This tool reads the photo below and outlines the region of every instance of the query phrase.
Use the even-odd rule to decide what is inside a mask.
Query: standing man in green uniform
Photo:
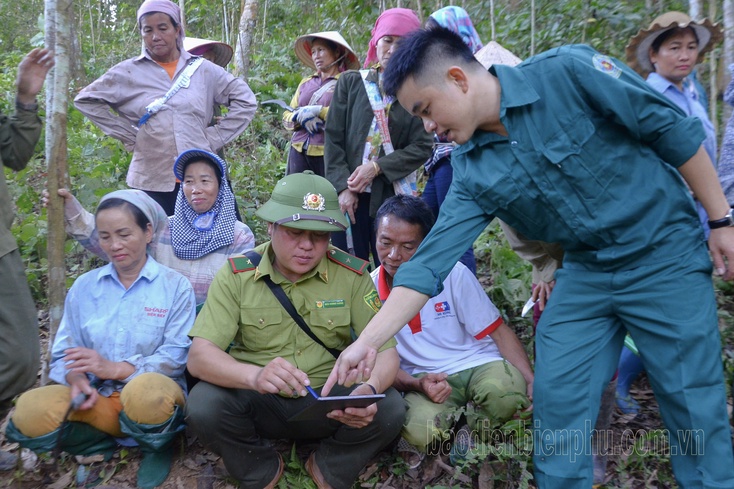
[[[12,398],[32,386],[36,379],[39,365],[39,345],[36,308],[26,281],[24,267],[11,228],[14,217],[14,210],[5,179],[4,172],[0,170],[0,422],[11,407]],[[25,167],[33,154],[35,146],[41,134],[42,124],[38,114],[36,98],[42,87],[47,73],[54,63],[53,54],[44,49],[34,49],[23,59],[18,67],[16,105],[15,115],[9,117],[0,113],[0,160],[3,166],[19,171]],[[15,467],[15,457],[0,451],[0,469],[7,470]]]
[[[326,349],[343,351],[378,311],[381,303],[363,261],[329,245],[330,232],[346,229],[345,216],[340,212],[336,191],[327,180],[309,171],[286,176],[276,184],[270,200],[255,213],[268,223],[271,241],[255,248],[255,256],[234,258],[216,274],[205,304],[191,332],[193,339],[187,366],[192,374],[202,380],[192,389],[187,405],[187,422],[206,446],[222,456],[228,472],[246,488],[275,487],[283,471],[284,462],[267,439],[321,439],[319,446],[310,456],[305,466],[319,488],[350,488],[367,462],[398,435],[406,415],[403,400],[391,386],[400,362],[392,339],[377,355],[378,363],[369,384],[334,389],[336,395],[387,394],[378,404],[330,412],[326,417],[307,422],[292,422],[288,419],[313,401],[305,386],[322,387],[335,362],[335,355]],[[322,346],[309,336],[286,311],[269,286],[268,280],[280,287]]]
[[[357,341],[342,354],[323,391],[338,381],[344,383],[369,372],[375,350],[417,312],[428,296],[437,294],[453,264],[493,217],[498,217],[532,239],[559,243],[565,251],[562,268],[556,272],[556,285],[538,326],[534,407],[534,476],[540,488],[588,488],[593,484],[590,439],[603,389],[613,374],[626,331],[634,338],[649,374],[669,436],[672,465],[680,487],[734,487],[734,467],[726,403],[711,266],[695,207],[682,179],[688,183],[711,217],[710,251],[718,274],[734,278],[734,219],[702,143],[705,136],[699,120],[687,117],[622,63],[585,46],[564,46],[536,56],[516,67],[496,65],[485,71],[457,37],[446,30],[433,30],[405,38],[392,58],[383,82],[387,93],[396,93],[402,105],[423,119],[426,128],[463,145],[452,153],[454,181],[437,223],[411,260],[399,268],[391,296]]]

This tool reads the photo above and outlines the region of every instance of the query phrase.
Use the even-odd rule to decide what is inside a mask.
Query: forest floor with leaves
[[[426,458],[417,469],[409,469],[392,446],[383,451],[367,464],[353,487],[384,489],[433,488],[475,488],[479,489],[533,487],[531,455],[527,437],[532,424],[530,419],[516,419],[505,425],[504,432],[522,436],[481,445],[455,466],[450,463],[448,452]],[[611,436],[605,484],[600,487],[637,489],[648,488],[676,488],[667,452],[668,448],[655,399],[646,378],[643,374],[632,387],[632,394],[640,403],[642,409],[638,415],[625,415],[615,409],[609,432]],[[50,456],[41,456],[37,461],[27,460],[28,468],[0,473],[0,487],[58,489],[84,486],[84,480],[77,480],[84,474],[88,488],[95,484],[100,489],[135,488],[137,470],[141,457],[138,449],[121,447],[109,461],[87,459],[82,470],[78,460],[62,452],[57,468]],[[175,443],[171,472],[161,489],[235,489],[237,483],[227,476],[220,457],[204,449],[197,440],[187,433]],[[286,469],[278,488],[310,489],[315,487],[303,465],[316,444],[293,444],[283,440],[274,443],[286,462]],[[732,358],[732,333],[728,321],[722,320],[722,332],[725,339],[725,357]],[[9,417],[0,421],[0,449],[18,453],[20,448],[4,439],[4,430]],[[47,347],[47,314],[40,311],[42,350]],[[723,305],[724,317],[730,317],[734,307],[729,299]],[[730,416],[732,411],[731,395],[728,404]]]

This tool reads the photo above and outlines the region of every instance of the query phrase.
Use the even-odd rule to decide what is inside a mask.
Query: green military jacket
[[[562,267],[606,272],[627,270],[676,258],[701,245],[705,238],[693,201],[677,169],[696,153],[705,137],[700,120],[686,115],[624,64],[585,46],[564,46],[533,57],[517,67],[495,65],[490,69],[501,85],[500,119],[508,136],[477,130],[470,140],[452,152],[453,182],[438,219],[412,259],[399,268],[393,286],[404,286],[428,295],[436,295],[454,263],[494,217],[498,217],[530,239],[558,244],[565,252]]]
[[[342,74],[337,83],[334,95],[330,104],[328,119],[325,129],[324,160],[325,168],[325,176],[339,193],[347,188],[347,180],[354,170],[361,165],[366,141],[374,115],[359,71],[349,71]],[[385,156],[382,148],[377,162],[382,172],[372,182],[370,205],[370,215],[374,216],[382,203],[394,194],[392,182],[408,175],[422,165],[430,156],[433,143],[433,136],[425,131],[422,121],[418,118],[413,116],[395,100],[388,112],[388,126],[395,152]],[[372,70],[367,80],[376,80],[376,71]]]
[[[15,115],[9,117],[0,113],[0,160],[4,166],[16,171],[22,170],[31,158],[36,144],[40,136],[42,127],[41,121],[35,110],[25,110],[18,107]],[[12,200],[9,194],[4,172],[0,172],[0,257],[4,256],[17,248],[17,244],[10,230],[14,217],[14,210]]]
[[[272,267],[272,248],[268,241],[254,250],[263,256],[257,268],[245,257],[232,258],[216,275],[210,287],[208,297],[189,336],[207,339],[223,350],[230,348],[229,354],[239,361],[263,367],[276,357],[282,357],[309,375],[311,385],[318,387],[324,384],[335,363],[335,357],[307,336],[285,310],[262,279],[268,275],[274,283],[281,286],[301,316],[313,331],[328,347],[343,350],[357,337],[382,305],[366,268],[366,262],[332,247],[314,269],[293,284]],[[395,340],[391,340],[382,349],[396,346]]]

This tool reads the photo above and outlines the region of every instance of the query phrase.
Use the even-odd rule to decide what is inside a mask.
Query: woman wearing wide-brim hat
[[[201,56],[219,66],[226,69],[233,56],[233,51],[232,47],[225,43],[205,39],[190,37],[187,36],[183,41],[184,49],[194,56]]]
[[[647,29],[641,29],[630,41],[626,49],[627,61],[629,65],[644,77],[649,85],[664,95],[687,114],[700,119],[706,132],[706,138],[703,145],[715,166],[716,160],[716,137],[713,126],[704,107],[705,95],[698,91],[692,73],[696,65],[702,61],[705,54],[711,50],[723,37],[720,27],[707,19],[694,21],[684,13],[672,11],[655,18]],[[703,209],[699,204],[701,221],[708,235],[707,218]]]
[[[641,29],[630,41],[626,49],[627,63],[645,78],[649,85],[664,95],[688,115],[699,118],[707,135],[703,144],[712,162],[716,165],[716,137],[714,128],[700,99],[706,95],[698,92],[692,73],[696,65],[703,61],[704,54],[711,50],[723,37],[719,26],[706,19],[694,21],[686,14],[679,12],[668,12],[654,19],[648,29]],[[638,356],[625,348],[622,353],[618,367],[619,371],[616,397],[618,407],[625,413],[637,413],[640,405],[629,394],[629,387],[643,369],[642,363]],[[700,219],[707,237],[709,232],[707,215],[701,204],[696,201]]]
[[[704,55],[723,39],[723,34],[718,24],[713,24],[708,18],[700,21],[694,21],[684,13],[672,11],[661,15],[654,19],[647,29],[641,29],[630,41],[626,48],[627,64],[644,77],[655,70],[651,56],[651,49],[657,52],[662,42],[673,34],[688,30],[695,34],[697,42],[697,55],[694,59],[694,65],[703,61]]]
[[[337,31],[327,31],[304,35],[297,38],[294,46],[295,54],[304,65],[317,71],[312,75],[302,79],[291,101],[291,106],[296,110],[284,112],[283,119],[285,128],[293,132],[286,174],[297,173],[309,170],[320,176],[324,176],[324,126],[337,79],[343,71],[359,68],[359,60],[351,47]]]

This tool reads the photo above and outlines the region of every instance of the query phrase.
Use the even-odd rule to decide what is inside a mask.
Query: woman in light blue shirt
[[[60,384],[43,387],[29,391],[20,396],[8,430],[8,437],[36,451],[50,451],[61,438],[61,448],[70,453],[112,453],[116,444],[115,439],[129,437],[139,444],[144,455],[138,474],[138,486],[153,487],[165,481],[170,464],[170,444],[182,428],[185,387],[184,371],[190,340],[187,335],[195,319],[195,301],[192,286],[181,274],[159,264],[148,253],[148,246],[168,224],[164,210],[141,190],[120,190],[104,196],[94,216],[100,245],[112,262],[79,277],[69,291],[62,320],[52,348],[51,379]],[[67,425],[64,419],[72,399],[84,400],[69,415]]]
[[[702,144],[712,162],[716,167],[716,134],[703,103],[702,97],[697,88],[692,73],[696,65],[702,60],[702,56],[721,40],[721,31],[707,19],[695,23],[686,14],[678,12],[668,12],[656,18],[647,30],[641,30],[630,42],[627,48],[627,57],[629,65],[643,76],[647,75],[647,83],[670,100],[688,116],[695,117],[701,121],[706,137]],[[630,387],[644,368],[640,357],[627,348],[623,348],[618,366],[617,405],[621,411],[627,414],[637,414],[640,409],[639,403],[629,394]],[[700,202],[696,199],[697,210],[707,240],[710,232],[707,214]]]
[[[647,30],[641,30],[630,42],[626,49],[628,64],[645,78],[649,85],[669,99],[688,116],[695,117],[701,121],[706,135],[703,145],[715,167],[717,162],[716,134],[703,103],[702,95],[698,90],[691,74],[698,63],[703,60],[703,55],[714,47],[722,39],[722,34],[718,26],[705,19],[696,23],[686,14],[679,12],[668,12],[654,19]],[[702,206],[697,200],[697,210],[707,238],[709,234],[708,217]]]

